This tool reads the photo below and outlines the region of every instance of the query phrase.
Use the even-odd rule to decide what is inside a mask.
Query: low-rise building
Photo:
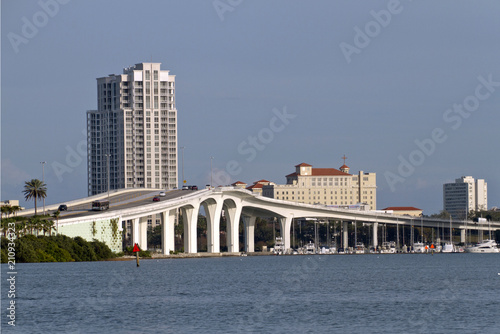
[[[388,207],[381,210],[387,213],[392,213],[398,215],[407,215],[411,216],[420,217],[422,216],[422,210],[417,208],[408,206],[409,207]]]
[[[231,184],[233,187],[244,189],[246,188],[247,184],[243,182],[239,181],[236,182]]]
[[[19,210],[24,210],[25,208],[20,206],[19,204],[19,200],[5,200],[0,202],[0,207],[6,207],[19,208]]]
[[[246,189],[251,191],[257,195],[262,195],[263,187],[271,184],[271,182],[263,179],[264,180],[260,180],[253,183],[253,185],[246,187]]]

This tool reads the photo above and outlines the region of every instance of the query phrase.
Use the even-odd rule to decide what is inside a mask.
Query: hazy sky
[[[1,98],[1,199],[21,199],[22,206],[33,207],[21,198],[24,181],[42,177],[42,161],[46,161],[45,178],[48,188],[46,203],[56,203],[87,196],[86,153],[86,110],[96,109],[96,78],[122,72],[124,67],[153,60],[176,75],[176,104],[178,111],[178,144],[184,147],[184,172],[187,183],[201,186],[210,183],[210,157],[213,156],[214,179],[225,184],[240,180],[250,184],[262,178],[284,184],[286,175],[294,171],[294,165],[305,162],[317,167],[341,167],[344,153],[352,174],[361,171],[377,173],[378,209],[390,206],[415,206],[430,214],[442,211],[442,184],[468,174],[488,182],[488,206],[500,206],[500,65],[500,1],[356,1],[234,0],[175,1],[3,0],[1,4]],[[231,174],[231,180],[219,177]]]

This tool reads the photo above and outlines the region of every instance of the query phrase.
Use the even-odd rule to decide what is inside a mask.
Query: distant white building
[[[443,209],[451,214],[452,217],[456,219],[465,219],[470,211],[487,210],[487,184],[484,179],[479,179],[475,180],[472,176],[463,176],[455,180],[455,183],[448,183],[443,185]]]

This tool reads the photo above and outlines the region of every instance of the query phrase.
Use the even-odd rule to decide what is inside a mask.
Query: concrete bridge
[[[332,208],[321,205],[312,205],[273,199],[256,195],[246,190],[232,187],[220,187],[213,189],[207,189],[185,193],[178,191],[182,196],[158,202],[150,202],[146,205],[114,209],[97,213],[90,216],[67,218],[60,219],[58,225],[62,229],[71,225],[93,222],[99,220],[132,221],[132,243],[138,243],[141,249],[147,249],[147,217],[151,215],[160,214],[162,229],[162,251],[164,255],[174,251],[175,241],[174,226],[178,212],[182,213],[184,225],[184,249],[186,253],[197,253],[197,222],[200,209],[203,208],[207,219],[207,247],[209,253],[220,253],[220,224],[221,216],[223,212],[227,223],[227,240],[228,252],[239,252],[239,226],[241,218],[244,225],[244,247],[246,252],[254,252],[254,234],[256,217],[276,217],[279,223],[280,233],[283,238],[285,249],[290,249],[292,219],[301,218],[314,218],[324,221],[331,220],[343,222],[343,247],[348,248],[347,224],[351,222],[369,223],[373,225],[373,246],[378,246],[377,231],[379,224],[389,224],[405,226],[417,226],[460,229],[462,242],[465,242],[465,231],[474,225],[474,230],[483,231],[500,229],[500,223],[494,221],[488,226],[480,226],[470,221],[456,221],[395,215],[373,211],[361,211]],[[120,232],[123,224],[118,224]]]

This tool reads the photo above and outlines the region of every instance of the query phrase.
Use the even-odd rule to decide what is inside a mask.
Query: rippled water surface
[[[386,255],[259,256],[189,259],[142,260],[138,269],[134,261],[81,263],[18,264],[16,282],[16,328],[8,327],[6,314],[7,292],[7,267],[2,264],[2,333],[175,333],[322,333],[500,333],[500,254],[494,254],[397,254]]]

